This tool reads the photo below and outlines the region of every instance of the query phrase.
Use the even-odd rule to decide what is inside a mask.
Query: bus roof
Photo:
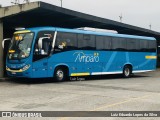
[[[64,32],[75,33],[88,34],[97,35],[108,36],[115,37],[130,38],[140,39],[151,40],[157,40],[153,37],[140,36],[134,35],[120,34],[107,32],[91,31],[85,30],[71,29],[65,28],[51,27],[36,27],[34,28],[28,28],[25,30],[30,30],[35,32],[47,30],[55,31]]]

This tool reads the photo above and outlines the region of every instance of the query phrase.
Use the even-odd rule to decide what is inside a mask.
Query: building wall
[[[3,77],[4,73],[4,65],[3,52],[2,44],[3,36],[3,22],[1,18],[0,20],[0,77]]]

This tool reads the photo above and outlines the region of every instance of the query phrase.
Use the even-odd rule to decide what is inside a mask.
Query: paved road
[[[68,81],[59,83],[53,82],[49,79],[43,79],[29,80],[21,79],[17,80],[13,79],[9,80],[1,79],[0,82],[0,111],[160,111],[160,71],[153,72],[140,74],[139,74],[131,78],[125,79],[118,75],[116,76],[111,75],[105,76],[99,76],[92,78],[86,78],[86,80],[81,79],[81,81]],[[53,118],[59,120],[80,120],[83,118],[66,118],[60,117],[62,118]],[[108,118],[106,119],[112,120],[118,120],[121,118]],[[160,119],[158,118],[148,118],[150,120]],[[89,120],[94,118],[84,118],[82,119]],[[127,118],[130,120],[135,120],[135,118]],[[95,118],[98,119],[103,119],[105,120],[106,118]],[[146,119],[146,118],[138,118],[141,120]]]

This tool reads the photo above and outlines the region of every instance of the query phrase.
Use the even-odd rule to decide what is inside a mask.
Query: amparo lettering
[[[85,54],[82,52],[78,52],[74,53],[74,56],[76,56],[75,61],[76,62],[99,62],[99,56],[97,56],[90,54]]]

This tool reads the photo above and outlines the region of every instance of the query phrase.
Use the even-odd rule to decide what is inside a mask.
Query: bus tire
[[[54,75],[54,77],[57,82],[61,82],[65,80],[66,80],[67,76],[67,70],[65,68],[61,67],[57,67],[55,70]]]
[[[132,71],[132,67],[128,65],[125,65],[123,69],[123,77],[125,78],[129,78],[131,75]]]

